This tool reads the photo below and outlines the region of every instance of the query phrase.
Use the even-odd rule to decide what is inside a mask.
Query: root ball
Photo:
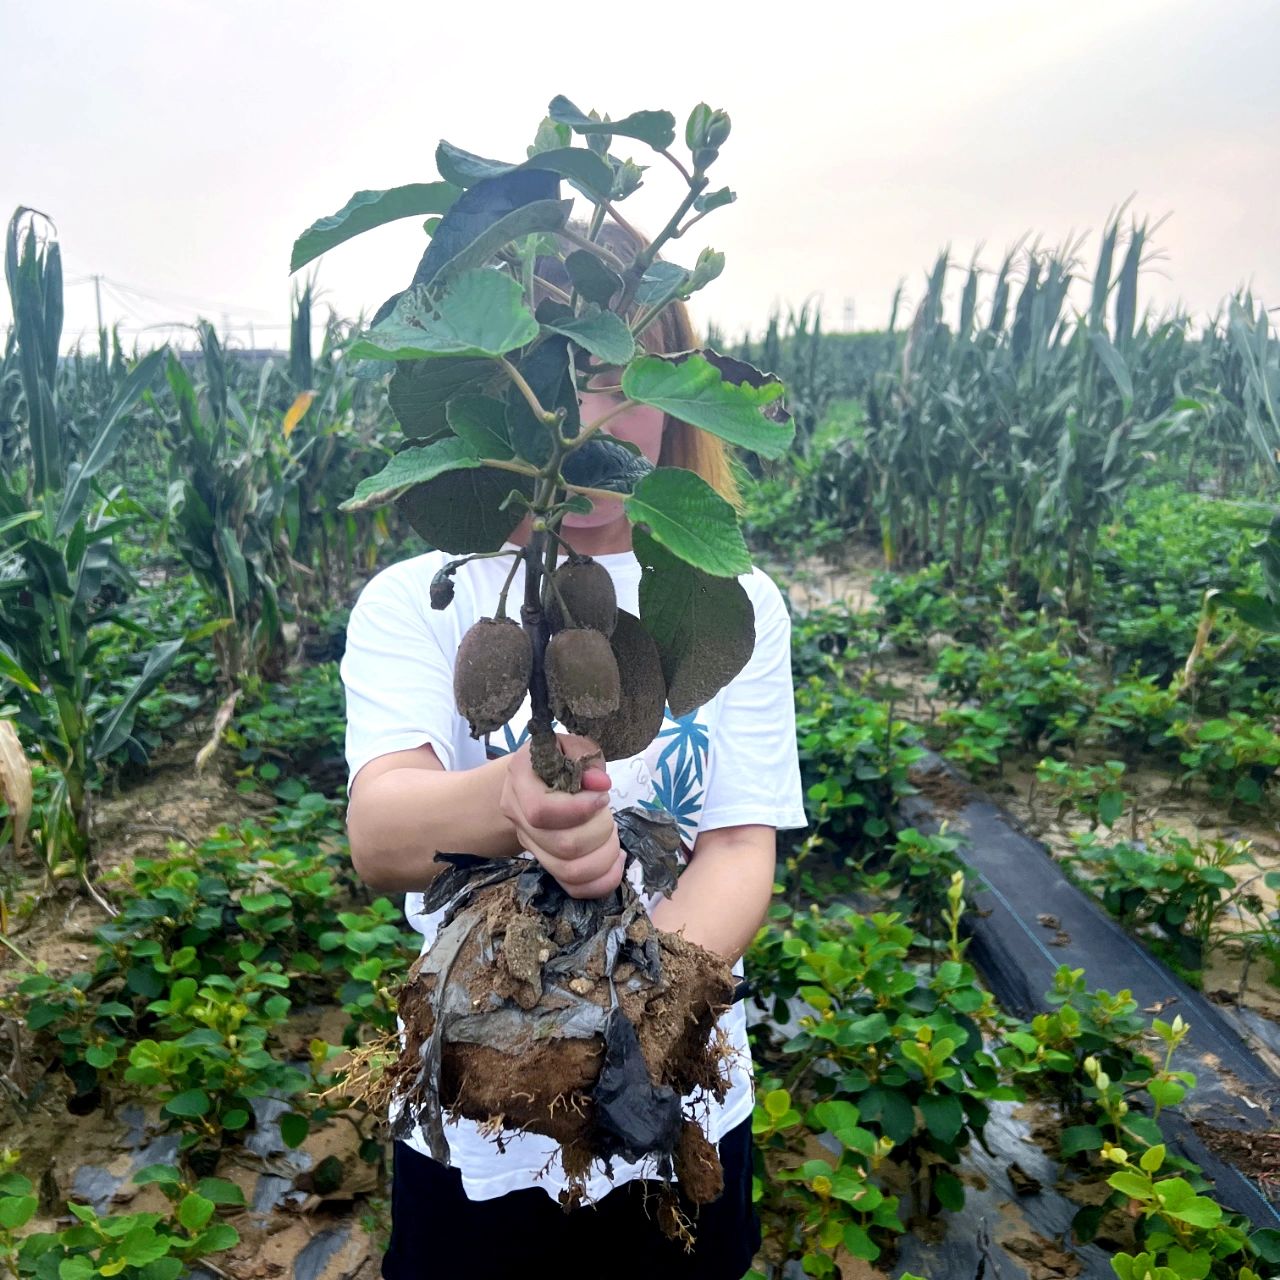
[[[529,638],[519,624],[507,619],[484,619],[474,624],[463,637],[457,656],[454,675],[454,693],[459,712],[467,719],[474,738],[499,729],[518,711],[525,697],[532,669],[532,650]]]
[[[620,671],[609,640],[602,632],[586,628],[569,628],[556,633],[547,645],[545,661],[548,692],[553,715],[564,724],[573,719],[602,717],[617,710],[620,704]]]

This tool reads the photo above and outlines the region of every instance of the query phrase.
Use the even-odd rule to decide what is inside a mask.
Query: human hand
[[[610,780],[603,767],[587,767],[582,774],[582,790],[576,795],[550,790],[534,771],[530,757],[530,744],[528,740],[510,757],[498,807],[512,824],[521,843],[573,898],[588,899],[604,897],[617,887],[623,875],[624,858],[609,801]],[[583,736],[558,733],[556,743],[567,757],[579,759],[600,753],[595,743]]]

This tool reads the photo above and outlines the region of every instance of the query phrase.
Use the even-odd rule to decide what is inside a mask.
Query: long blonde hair
[[[695,472],[737,509],[742,506],[728,448],[722,439],[687,423],[667,413],[664,419],[659,465],[681,467]],[[674,354],[695,349],[699,344],[688,309],[682,301],[675,301],[667,306],[656,320],[639,337],[639,344],[651,354]],[[630,263],[650,243],[638,233],[611,220],[605,220],[597,240],[624,262]],[[540,257],[537,261],[537,273],[554,284],[568,284],[567,274],[558,258]],[[574,248],[572,242],[563,241],[566,251]],[[584,233],[587,227],[575,225],[573,229]],[[632,304],[631,319],[638,309]]]

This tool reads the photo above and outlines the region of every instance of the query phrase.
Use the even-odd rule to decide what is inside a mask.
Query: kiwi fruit
[[[550,704],[553,715],[564,724],[568,718],[599,717],[617,710],[620,702],[620,680],[619,667],[607,637],[599,631],[588,628],[566,628],[553,635],[546,648],[545,667]]]
[[[607,761],[626,759],[643,751],[657,735],[662,726],[666,701],[666,690],[657,646],[636,616],[619,609],[610,644],[620,675],[620,698],[617,710],[600,717],[568,717],[562,721],[572,732],[582,734],[597,743]]]
[[[557,632],[567,627],[591,629],[608,636],[613,632],[617,612],[616,593],[612,579],[604,566],[589,558],[568,561],[554,571],[547,599],[547,614],[552,632]]]
[[[532,668],[532,647],[528,636],[519,624],[509,619],[482,618],[465,633],[458,650],[454,674],[454,692],[458,710],[468,721],[472,736],[476,738],[500,728],[518,711],[526,695]]]

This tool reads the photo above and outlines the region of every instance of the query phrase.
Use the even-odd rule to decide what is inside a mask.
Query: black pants
[[[717,1200],[695,1211],[685,1206],[693,1222],[696,1245],[691,1253],[661,1234],[652,1200],[646,1210],[644,1193],[656,1184],[628,1181],[595,1203],[566,1213],[542,1188],[520,1189],[491,1200],[469,1201],[462,1187],[461,1174],[397,1141],[394,1147],[391,1242],[382,1262],[383,1280],[492,1280],[549,1275],[562,1279],[607,1277],[611,1280],[741,1280],[760,1245],[760,1228],[751,1203],[752,1155],[751,1125],[748,1119],[725,1135],[718,1147],[725,1174],[725,1190]]]

